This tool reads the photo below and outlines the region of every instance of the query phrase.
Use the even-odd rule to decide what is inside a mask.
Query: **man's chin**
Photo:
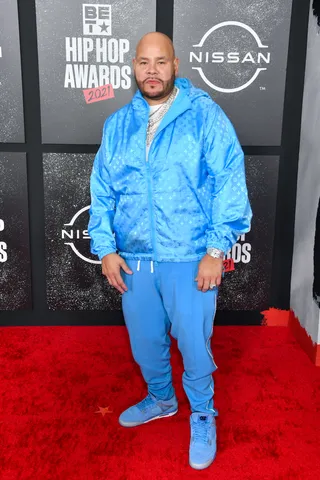
[[[142,91],[143,96],[144,96],[151,99],[160,99],[164,96],[165,96],[163,91],[158,91],[150,89],[144,89],[146,90]]]

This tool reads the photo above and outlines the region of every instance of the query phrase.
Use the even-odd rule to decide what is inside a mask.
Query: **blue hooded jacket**
[[[240,235],[249,231],[252,214],[248,198],[245,175],[244,156],[232,124],[222,110],[206,92],[193,86],[189,80],[181,78],[174,81],[180,92],[162,120],[154,137],[147,158],[146,149],[146,134],[149,112],[149,105],[138,90],[130,103],[111,115],[104,124],[102,142],[94,161],[90,182],[91,194],[90,218],[88,232],[91,238],[91,252],[101,259],[109,253],[117,252],[124,258],[141,260],[177,262],[196,261],[203,257],[208,247],[215,247],[227,253]]]

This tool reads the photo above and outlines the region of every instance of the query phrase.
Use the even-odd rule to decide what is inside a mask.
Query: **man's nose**
[[[146,73],[151,74],[156,74],[157,72],[156,63],[150,63],[148,67],[148,72]]]

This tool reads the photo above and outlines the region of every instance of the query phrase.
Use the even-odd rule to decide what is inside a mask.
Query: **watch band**
[[[224,252],[221,250],[216,248],[210,247],[211,248],[207,248],[207,254],[213,257],[214,258],[219,258],[224,259]]]

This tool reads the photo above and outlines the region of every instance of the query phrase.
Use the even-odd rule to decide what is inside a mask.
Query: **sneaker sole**
[[[125,427],[132,427],[142,425],[154,420],[172,416],[176,414],[178,411],[178,409],[174,411],[169,413],[157,416],[143,422],[125,422],[119,419],[120,426],[121,425]]]
[[[203,464],[196,464],[192,462],[189,459],[189,465],[194,469],[200,470],[204,469],[208,467],[212,464],[215,459],[216,455],[214,457],[205,463]]]

